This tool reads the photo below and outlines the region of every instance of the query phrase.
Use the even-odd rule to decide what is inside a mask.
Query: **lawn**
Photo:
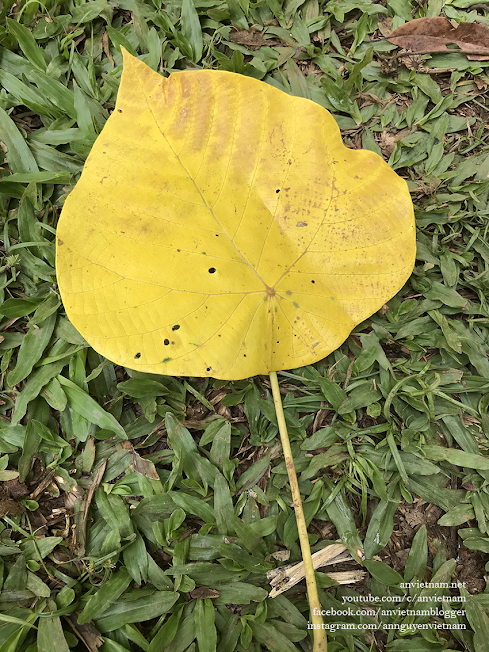
[[[467,22],[489,27],[488,0],[392,0],[376,3],[365,0],[247,0],[119,1],[0,1],[0,148],[0,207],[2,227],[0,282],[0,652],[306,652],[313,649],[304,579],[276,597],[268,597],[276,569],[301,561],[298,533],[268,376],[235,381],[144,374],[112,363],[91,348],[66,317],[56,281],[55,244],[57,220],[97,137],[114,108],[122,70],[121,46],[163,76],[186,69],[212,68],[254,77],[289,94],[313,100],[333,114],[348,148],[373,150],[406,180],[416,210],[417,262],[408,282],[383,308],[358,326],[335,352],[314,364],[277,373],[313,554],[341,541],[348,552],[315,573],[328,632],[328,652],[485,652],[489,638],[489,358],[489,93],[489,60],[471,60],[454,46],[449,53],[407,53],[385,39],[394,29],[416,18],[446,16],[453,24]]]

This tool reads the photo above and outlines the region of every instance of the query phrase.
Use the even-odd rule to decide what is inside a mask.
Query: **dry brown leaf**
[[[159,480],[160,478],[156,470],[154,465],[151,461],[140,456],[134,449],[132,445],[129,441],[121,442],[122,447],[131,452],[133,456],[133,460],[132,464],[134,471],[143,475],[150,479]]]
[[[193,599],[197,599],[216,598],[220,596],[220,591],[207,587],[202,586],[190,591],[190,595]]]
[[[98,468],[96,472],[92,476],[92,481],[86,494],[76,496],[75,503],[78,503],[78,509],[74,509],[74,521],[76,525],[75,532],[75,540],[78,557],[82,557],[85,555],[86,533],[86,527],[90,505],[94,494],[96,490],[99,486],[102,480],[108,460],[106,458]]]
[[[8,499],[2,499],[0,502],[0,519],[7,515],[15,515],[23,513],[25,511],[22,505],[14,500]]]
[[[387,37],[391,34],[393,30],[392,28],[393,18],[389,17],[385,17],[387,18],[379,19],[378,24],[378,28],[379,30],[383,36]]]
[[[287,561],[290,557],[290,550],[280,550],[271,554],[271,558],[272,557],[278,561]]]
[[[392,153],[399,138],[395,137],[397,136],[389,133],[385,131],[381,135],[379,145],[383,153],[386,157],[390,157]]]
[[[80,624],[77,623],[77,618],[76,614],[71,614],[65,617],[66,620],[72,628],[77,637],[84,643],[89,652],[98,652],[98,650],[103,643],[104,639],[92,623]]]
[[[238,30],[230,34],[229,41],[245,46],[249,49],[252,50],[258,49],[263,46],[272,46],[281,45],[280,41],[269,39],[264,39],[261,34],[253,30],[249,30],[241,29],[243,30]]]
[[[101,42],[104,52],[109,60],[113,68],[115,67],[114,61],[112,56],[110,52],[109,39],[107,31],[105,31],[101,39]]]
[[[133,457],[133,467],[136,472],[141,474],[148,478],[155,480],[161,480],[157,472],[153,463],[149,460],[142,457],[134,450]]]
[[[489,60],[489,28],[477,23],[461,23],[456,27],[446,18],[440,16],[415,19],[402,25],[391,33],[387,40],[393,44],[416,53],[428,53],[451,52],[455,50],[449,50],[446,44],[454,44],[458,46],[461,52],[467,54],[469,60]]]

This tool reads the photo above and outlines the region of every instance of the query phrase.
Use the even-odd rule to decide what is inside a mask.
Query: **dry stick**
[[[322,628],[323,622],[321,615],[321,607],[316,584],[313,564],[308,537],[297,478],[294,465],[282,404],[276,371],[269,374],[277,419],[291,490],[298,529],[301,549],[304,566],[308,597],[311,614],[311,621],[313,625],[314,643],[313,652],[327,652],[327,642],[326,631]]]

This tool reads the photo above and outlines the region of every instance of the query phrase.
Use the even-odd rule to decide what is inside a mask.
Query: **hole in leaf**
[[[179,330],[180,326],[181,325],[176,324],[178,325],[174,325],[172,328],[172,331],[176,331]]]
[[[139,352],[137,353],[136,353],[134,357],[135,359],[139,359],[141,357],[141,353]]]
[[[212,274],[216,272],[216,268],[212,268],[214,267],[210,268],[209,268],[208,272]]]
[[[165,339],[164,341],[164,345],[166,346],[170,344],[170,343],[169,339]]]

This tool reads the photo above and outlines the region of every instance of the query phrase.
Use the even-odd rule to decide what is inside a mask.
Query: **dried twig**
[[[287,590],[302,580],[305,576],[304,564],[301,562],[296,564],[291,564],[272,570],[267,573],[272,589],[269,595],[272,598]],[[323,566],[354,560],[343,543],[337,543],[326,547],[312,555],[313,567],[316,569]],[[327,575],[342,585],[360,581],[364,578],[365,573],[361,571],[352,571],[348,572],[336,572]]]

